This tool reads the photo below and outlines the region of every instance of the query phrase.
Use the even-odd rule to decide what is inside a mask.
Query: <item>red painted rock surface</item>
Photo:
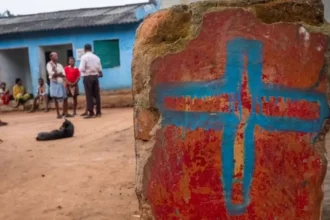
[[[180,51],[159,57],[151,63],[150,95],[151,101],[161,114],[159,127],[154,135],[148,162],[144,167],[143,188],[143,201],[150,205],[151,212],[155,219],[221,219],[289,219],[319,220],[323,195],[322,184],[326,170],[325,157],[316,151],[315,146],[319,143],[324,144],[319,134],[322,130],[324,121],[329,115],[326,93],[325,62],[325,54],[328,44],[327,37],[319,33],[309,33],[302,25],[284,23],[264,24],[252,13],[243,9],[228,9],[205,13],[199,34]],[[141,123],[141,118],[136,118],[137,124]],[[148,121],[154,126],[155,120]]]

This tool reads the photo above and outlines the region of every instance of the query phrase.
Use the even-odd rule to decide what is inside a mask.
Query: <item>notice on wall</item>
[[[80,48],[78,49],[76,49],[76,58],[77,60],[81,60],[81,58],[84,54],[84,52],[85,54],[84,49]]]

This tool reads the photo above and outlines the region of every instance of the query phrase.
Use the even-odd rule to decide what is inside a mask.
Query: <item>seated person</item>
[[[33,105],[31,110],[29,111],[31,112],[35,112],[38,106],[43,100],[45,104],[45,112],[48,112],[48,97],[49,91],[47,83],[46,84],[42,78],[40,78],[38,82],[39,84],[36,96],[35,96]],[[39,100],[39,103],[38,102]]]
[[[14,100],[18,103],[17,104],[16,108],[17,107],[21,104],[23,104],[28,100],[32,98],[32,96],[30,94],[26,93],[24,86],[22,84],[22,80],[19,78],[17,78],[15,82],[16,83],[14,87],[13,88],[13,96]]]
[[[4,82],[3,81],[0,85],[0,97],[2,101],[2,102],[4,105],[8,105],[10,101],[11,97],[11,96],[8,89],[6,87],[6,83]]]

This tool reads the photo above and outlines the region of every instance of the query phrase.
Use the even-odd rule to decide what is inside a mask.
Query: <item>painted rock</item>
[[[137,161],[137,189],[143,219],[185,219],[189,220],[214,219],[289,219],[319,219],[323,196],[322,185],[326,171],[326,161],[324,153],[324,136],[329,127],[327,119],[330,114],[327,99],[326,63],[325,54],[328,49],[328,38],[321,33],[308,31],[302,25],[294,23],[264,23],[263,19],[257,16],[253,7],[237,8],[215,8],[202,4],[193,8],[179,7],[157,13],[146,20],[139,29],[135,50],[133,65],[133,77],[135,105],[135,122]]]

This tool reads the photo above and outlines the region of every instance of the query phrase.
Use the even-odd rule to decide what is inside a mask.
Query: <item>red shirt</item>
[[[80,72],[78,68],[69,66],[66,66],[64,70],[65,70],[66,79],[71,83],[75,83],[78,79],[80,76]]]

